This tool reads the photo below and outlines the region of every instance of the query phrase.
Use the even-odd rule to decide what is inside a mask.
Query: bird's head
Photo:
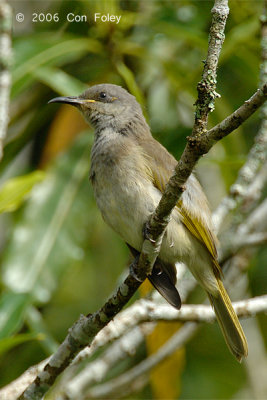
[[[91,87],[77,97],[58,97],[49,101],[49,103],[64,103],[75,106],[80,110],[87,122],[94,126],[97,130],[111,126],[116,129],[123,129],[131,120],[138,119],[145,121],[139,104],[136,100],[134,96],[121,87],[113,84],[100,84]]]

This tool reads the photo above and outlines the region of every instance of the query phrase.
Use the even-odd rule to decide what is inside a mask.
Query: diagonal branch
[[[208,131],[204,136],[204,137],[208,138],[207,149],[208,151],[210,146],[212,146],[212,142],[218,141],[220,140],[236,129],[247,119],[264,103],[267,98],[267,84],[265,83],[262,87],[257,90],[250,99],[246,100],[239,108],[217,125]]]

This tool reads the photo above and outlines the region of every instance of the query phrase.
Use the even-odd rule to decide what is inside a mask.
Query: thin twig
[[[90,390],[86,390],[90,381],[89,374],[82,373],[83,385],[76,385],[81,382],[79,375],[73,379],[72,384],[66,386],[64,391],[65,395],[64,399],[73,400],[78,398],[82,400],[93,398],[112,398],[113,396],[120,397],[119,394],[124,392],[124,388],[131,384],[133,380],[138,379],[141,375],[146,374],[156,365],[173,353],[173,352],[187,343],[195,333],[198,327],[197,322],[212,322],[216,320],[214,312],[210,306],[193,306],[187,305],[188,314],[184,321],[196,321],[194,322],[188,322],[167,342],[161,347],[157,353],[151,356],[117,378],[100,385]],[[233,304],[236,311],[239,317],[247,317],[262,312],[267,312],[267,295],[239,302]],[[170,321],[177,320],[175,316],[179,315],[178,320],[183,320],[182,313],[182,309],[178,311],[169,306],[154,305],[153,310],[148,311],[147,320],[166,320]],[[99,367],[98,374],[102,375],[101,370],[103,371],[112,368],[113,362],[107,366],[102,358],[103,364],[100,364],[100,360],[96,361]],[[89,364],[87,372],[93,369],[94,362]]]
[[[97,359],[89,364],[74,378],[68,381],[63,382],[62,390],[65,398],[77,399],[91,386],[102,381],[107,373],[112,369],[114,365],[127,357],[132,356],[135,354],[138,348],[143,341],[146,335],[152,332],[155,327],[156,323],[151,323],[147,324],[143,324],[140,326],[134,326],[131,330],[126,332],[123,336],[116,341]]]
[[[10,71],[12,55],[11,48],[11,41],[12,19],[12,11],[10,5],[4,0],[0,4],[0,162],[3,156],[3,143],[6,136],[7,129],[9,117],[9,98],[11,82],[11,76]]]
[[[247,219],[245,226],[242,230],[242,233],[252,232],[258,230],[259,232],[264,231],[266,230],[267,220],[267,199],[265,199],[249,216]]]
[[[158,352],[152,355],[127,372],[112,380],[111,380],[104,384],[95,387],[86,393],[82,400],[93,398],[110,398],[115,395],[117,399],[122,396],[123,389],[134,382],[137,378],[147,373],[155,366],[172,354],[173,352],[181,347],[191,339],[195,333],[199,325],[193,322],[189,322],[182,327],[160,348]]]
[[[267,243],[267,233],[265,232],[256,232],[254,233],[248,234],[234,239],[232,245],[232,254],[245,247],[250,246],[258,246]]]
[[[106,326],[96,337],[93,342],[91,347],[86,349],[79,354],[76,363],[80,363],[83,358],[91,356],[100,346],[102,347],[109,342],[119,337],[141,323],[153,321],[178,321],[213,322],[216,318],[214,312],[210,306],[206,305],[185,305],[178,311],[168,305],[160,304],[156,304],[148,300],[142,299],[137,301],[130,307],[121,313],[112,321],[111,325]],[[47,360],[43,360],[41,364],[31,368],[24,373],[20,378],[0,390],[0,398],[7,400],[13,400],[24,387],[40,373]],[[238,316],[246,317],[253,316],[259,313],[267,312],[267,295],[237,302],[233,304]],[[66,392],[69,386],[66,385]]]
[[[72,400],[81,399],[89,386],[103,379],[105,375],[114,365],[118,360],[125,356],[129,348],[127,344],[126,348],[124,344],[129,342],[130,350],[137,349],[143,336],[147,333],[138,330],[136,336],[136,325],[149,321],[153,322],[158,321],[208,322],[210,323],[216,320],[214,312],[210,306],[204,305],[184,305],[180,311],[178,311],[168,305],[155,304],[154,302],[142,299],[128,309],[128,318],[130,313],[131,319],[133,326],[133,330],[127,331],[126,335],[121,338],[98,359],[92,362],[82,371],[68,382],[64,382],[63,392],[64,394],[63,398]],[[247,317],[263,312],[267,312],[267,295],[243,301],[240,301],[233,304],[238,316]],[[154,327],[154,325],[148,325],[149,333]],[[135,347],[130,345],[135,343]]]
[[[67,336],[54,355],[52,356],[42,372],[37,377],[29,387],[18,399],[41,399],[45,393],[54,382],[58,375],[68,366],[79,351],[85,347],[91,344],[96,334],[108,324],[130,299],[139,287],[141,282],[136,280],[130,273],[114,294],[107,301],[102,308],[93,314],[86,317],[81,315],[79,320],[71,327]]]
[[[169,182],[156,210],[151,219],[149,225],[152,242],[157,239],[157,234],[166,228],[169,216],[167,210],[174,208],[181,195],[185,189],[185,184],[192,171],[200,157],[208,152],[215,143],[235,130],[261,106],[267,100],[267,83],[260,89],[258,89],[256,93],[232,114],[219,124],[205,133],[198,137],[192,136],[188,137],[188,142],[182,155],[176,166],[174,175],[170,178]],[[164,221],[159,225],[158,221]],[[146,251],[149,249],[147,244]]]
[[[251,192],[246,189],[254,182],[256,175],[262,166],[266,163],[267,159],[267,101],[261,109],[262,122],[258,133],[255,138],[255,143],[248,155],[246,162],[239,172],[238,177],[234,185],[231,186],[230,193],[221,203],[213,215],[213,219],[217,226],[217,230],[218,232],[226,216],[233,210],[237,208],[241,209],[241,206],[251,200]],[[262,15],[261,20],[262,27],[261,30],[261,48],[262,50],[261,55],[262,61],[260,71],[260,85],[266,85],[267,79],[267,29],[266,6],[265,4],[265,10]]]
[[[267,160],[261,167],[258,172],[254,179],[251,183],[247,188],[245,195],[245,197],[242,203],[242,211],[246,212],[247,213],[252,209],[260,198],[262,194],[263,190],[266,185],[267,181]],[[266,151],[267,153],[267,148]]]

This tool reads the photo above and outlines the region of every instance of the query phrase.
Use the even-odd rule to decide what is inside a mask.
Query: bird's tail
[[[164,262],[158,258],[157,259],[153,267],[152,273],[147,277],[152,284],[157,290],[167,301],[170,304],[174,307],[179,310],[181,307],[181,299],[178,291],[176,287],[176,269],[175,265]]]
[[[248,348],[247,341],[240,323],[231,303],[230,299],[226,291],[220,278],[217,278],[218,286],[218,296],[208,294],[211,302],[213,306],[220,326],[226,342],[230,350],[240,363],[242,360],[242,358],[248,356]]]
[[[181,307],[181,299],[178,291],[176,287],[176,269],[175,265],[168,263],[164,262],[158,258],[157,258],[153,267],[151,274],[147,277],[151,283],[164,298],[174,307],[179,310]],[[139,257],[140,253],[135,249],[127,243],[126,243],[131,252],[134,257]]]

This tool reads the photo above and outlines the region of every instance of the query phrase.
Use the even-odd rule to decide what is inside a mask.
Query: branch
[[[80,399],[82,394],[92,385],[101,382],[109,371],[120,361],[136,353],[137,349],[143,342],[145,337],[153,331],[155,327],[156,323],[152,323],[148,324],[143,324],[140,326],[135,326],[130,330],[129,330],[120,338],[116,341],[97,359],[89,364],[74,378],[66,380],[64,376],[63,382],[61,385],[62,389],[57,392],[64,393],[64,398],[75,399]]]
[[[239,251],[241,249],[242,249],[246,247],[258,246],[267,243],[267,233],[265,232],[256,232],[249,234],[245,234],[238,237],[232,237],[232,242],[231,240],[230,248],[225,251],[228,259],[229,256],[229,252],[232,256],[233,255]]]
[[[262,170],[265,162],[266,165],[267,157],[267,103],[261,108],[262,120],[258,134],[256,135],[255,142],[248,155],[246,162],[239,172],[238,177],[234,185],[231,186],[230,193],[221,203],[213,215],[213,219],[217,226],[217,230],[218,232],[227,214],[238,207],[240,208],[243,204],[247,204],[257,199],[258,192],[254,191],[254,197],[251,196],[251,191],[246,191],[250,184],[252,186],[260,167]],[[262,27],[261,31],[262,37],[261,44],[262,52],[261,56],[262,60],[260,71],[260,83],[266,86],[267,76],[267,31],[266,6],[261,19]],[[264,183],[264,175],[262,175],[262,180],[258,182],[261,188]]]
[[[267,139],[267,119],[263,119],[260,130],[255,138],[255,142],[248,155],[247,160],[243,167],[239,170],[238,177],[235,183],[230,187],[230,195],[226,196],[213,214],[213,220],[217,227],[218,232],[224,220],[228,213],[239,207],[239,208],[244,204],[248,204],[257,200],[259,191],[263,186],[266,180],[266,173],[263,169],[263,167],[266,163]],[[257,174],[260,168],[263,170],[256,179]],[[267,115],[267,104],[262,108],[266,109],[266,117]],[[253,182],[255,186],[253,190]],[[254,194],[252,197],[252,189]],[[255,187],[257,185],[260,187]]]
[[[255,205],[260,198],[262,194],[262,192],[267,182],[267,159],[266,161],[261,167],[254,179],[251,183],[247,188],[243,202],[242,206],[242,210],[244,210],[247,214],[247,212],[252,209],[250,208]]]
[[[30,384],[43,369],[47,363],[47,362],[49,358],[47,358],[36,365],[32,366],[26,370],[23,374],[13,381],[4,387],[0,389],[0,399],[7,400],[12,400],[16,399],[23,390]]]
[[[161,230],[166,228],[169,217],[168,210],[174,208],[185,189],[185,184],[192,171],[200,157],[207,153],[215,143],[232,132],[237,128],[259,108],[267,99],[267,83],[260,89],[258,89],[256,93],[232,114],[213,128],[199,136],[191,136],[187,138],[188,142],[182,155],[175,168],[175,174],[171,177],[169,182],[156,210],[151,219],[149,226],[152,242],[156,240],[158,233],[161,233]],[[160,225],[159,221],[164,221]]]
[[[146,312],[146,316],[144,317],[143,322],[154,321],[183,321],[206,322],[210,323],[216,321],[216,316],[211,306],[207,305],[192,305],[186,304],[178,311],[168,305],[160,305],[148,305]],[[267,295],[263,295],[246,300],[239,301],[232,304],[238,316],[246,318],[252,316],[254,316],[259,313],[267,313]]]
[[[257,90],[257,92],[233,113],[229,116],[220,123],[208,131],[205,136],[207,136],[209,142],[207,145],[209,150],[212,145],[212,141],[218,141],[220,140],[239,127],[247,119],[266,101],[267,97],[267,84],[265,83],[261,88]]]
[[[209,41],[207,57],[205,62],[201,81],[197,84],[198,98],[195,104],[196,105],[195,120],[192,135],[195,136],[202,135],[205,131],[207,127],[209,111],[210,112],[214,110],[214,102],[217,97],[220,97],[216,90],[216,80],[217,74],[216,74],[219,56],[225,36],[224,33],[226,22],[229,12],[228,1],[226,0],[216,1],[211,11],[212,15],[212,19],[209,37]]]
[[[230,227],[221,237],[221,245],[219,255],[219,262],[223,263],[236,253],[245,248],[250,249],[257,246],[265,244],[267,241],[267,200],[265,200],[256,208],[244,219],[240,221],[239,217],[239,223],[234,230]],[[234,213],[234,217],[236,216]],[[254,204],[254,198],[253,201]]]
[[[120,313],[104,328],[98,333],[89,347],[85,347],[72,362],[72,369],[73,369],[80,365],[84,358],[92,357],[96,351],[124,335],[128,330],[134,327],[135,322],[132,318],[132,313],[128,314],[129,308]],[[5,387],[0,389],[0,399],[13,400],[32,382],[43,369],[50,359],[50,357],[27,370],[18,378]],[[142,316],[142,306],[137,302],[134,312]]]
[[[198,329],[198,323],[190,322],[181,327],[159,350],[158,352],[152,355],[125,373],[116,378],[94,388],[87,392],[83,399],[99,398],[101,399],[108,398],[112,398],[112,396],[116,396],[116,398],[122,397],[125,388],[132,385],[139,377],[144,375],[155,366],[172,354],[190,340]]]
[[[9,98],[11,82],[11,77],[10,70],[12,54],[11,51],[11,40],[12,18],[12,13],[10,5],[3,0],[0,5],[0,160],[2,159],[3,153],[3,142],[5,138],[7,129],[8,122],[9,108]]]
[[[145,322],[154,321],[180,321],[211,322],[215,321],[215,314],[210,306],[200,305],[190,305],[184,304],[181,310],[178,311],[166,304],[156,304],[148,300],[142,299],[137,301],[129,308],[116,316],[116,318],[97,335],[90,347],[81,352],[74,362],[79,364],[81,360],[90,356],[97,350],[113,340],[121,336],[126,332],[136,328],[136,326]],[[48,360],[45,360],[36,366],[29,369],[20,377],[4,388],[0,389],[0,397],[9,400],[16,398],[18,394],[41,370]],[[238,316],[249,317],[261,312],[267,312],[267,295],[251,299],[234,303],[233,304]],[[88,382],[84,379],[83,386],[87,387],[90,382],[94,382],[98,378],[93,374],[87,374]],[[74,393],[76,386],[76,377],[70,383],[70,393]],[[104,370],[98,370],[98,376],[100,377],[104,374]],[[68,392],[69,385],[67,384],[64,391]],[[95,369],[92,363],[87,368]],[[103,367],[105,370],[105,366],[100,363]],[[98,359],[94,362],[98,363]],[[68,395],[72,398],[69,392]]]
[[[37,377],[34,381],[18,399],[41,399],[46,392],[52,385],[57,377],[70,364],[77,353],[87,346],[91,344],[96,334],[108,324],[130,299],[139,287],[141,282],[136,280],[130,273],[121,285],[120,285],[115,294],[111,296],[102,308],[93,314],[86,316],[81,315],[79,320],[71,327],[67,336],[54,355],[52,356],[42,372]]]
[[[216,321],[216,316],[211,306],[199,305],[183,305],[182,309],[178,311],[168,305],[159,305],[145,300],[141,300],[143,309],[145,309],[143,316],[143,321],[183,321],[187,323],[174,334],[171,339],[162,346],[159,351],[118,377],[111,380],[105,383],[88,390],[89,385],[94,383],[104,378],[106,372],[111,370],[114,365],[114,359],[111,357],[102,357],[88,365],[83,371],[68,384],[63,388],[64,399],[73,400],[77,399],[104,398],[121,397],[121,393],[125,394],[125,388],[130,386],[141,376],[148,373],[149,371],[179,348],[185,345],[195,333],[198,328],[197,322],[212,322]],[[239,317],[244,317],[255,316],[256,313],[267,312],[267,295],[233,303],[234,308]],[[120,348],[121,342],[116,345],[120,350],[119,355],[124,350]],[[141,321],[137,318],[134,322],[139,325]],[[135,319],[134,309],[132,315]]]
[[[246,224],[246,229],[243,229],[243,232],[247,233],[253,231],[263,231],[267,230],[267,199],[265,199],[249,216],[247,219]]]
[[[224,234],[222,244],[223,242],[221,258],[220,256],[218,260],[223,261],[228,260],[229,258],[243,249],[250,250],[254,247],[265,244],[267,241],[267,200],[265,200],[254,210],[248,216],[245,221],[239,223],[234,232],[231,227],[227,233],[228,234]]]

